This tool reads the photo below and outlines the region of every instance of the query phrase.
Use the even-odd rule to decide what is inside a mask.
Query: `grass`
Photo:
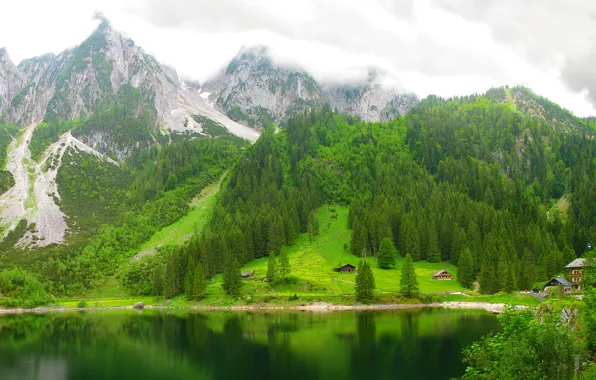
[[[179,245],[190,239],[194,232],[201,231],[209,220],[214,206],[215,206],[219,189],[221,185],[221,181],[210,185],[203,189],[201,193],[192,201],[190,210],[187,214],[176,222],[164,228],[156,233],[145,243],[139,248],[139,252],[155,251],[158,248],[167,245]]]
[[[418,299],[405,299],[398,293],[403,258],[399,258],[395,269],[385,270],[377,268],[375,257],[358,258],[347,251],[351,232],[347,227],[348,207],[334,206],[337,217],[325,205],[316,212],[320,227],[320,235],[311,242],[306,234],[302,234],[293,246],[284,248],[289,255],[292,271],[288,280],[272,285],[261,280],[266,276],[268,257],[254,260],[243,267],[242,271],[251,270],[255,271],[255,279],[243,281],[242,294],[239,300],[225,294],[222,287],[223,276],[220,274],[209,280],[206,299],[199,303],[204,306],[228,306],[241,305],[286,307],[302,305],[309,302],[323,301],[328,303],[350,305],[354,303],[354,290],[355,274],[341,274],[333,270],[339,263],[350,263],[357,266],[362,259],[368,261],[371,265],[376,282],[376,293],[379,303],[419,303]],[[433,301],[461,301],[535,305],[539,303],[534,297],[510,294],[480,295],[475,292],[466,291],[457,281],[439,281],[431,279],[431,274],[443,268],[455,274],[457,269],[448,262],[432,263],[420,261],[414,263],[421,293],[434,294]],[[204,190],[196,201],[196,205],[187,216],[157,233],[142,249],[149,249],[168,242],[179,244],[182,237],[196,226],[207,221],[215,201],[219,184],[214,184]],[[198,303],[186,301],[185,295],[181,295],[168,302],[162,298],[148,297],[130,297],[116,278],[109,278],[103,285],[86,295],[88,306],[107,307],[130,306],[138,302],[154,305],[165,305],[177,308],[188,308]],[[58,299],[57,304],[66,307],[75,307],[81,299]],[[289,301],[289,296],[298,295],[299,301]],[[465,292],[465,294],[447,294],[452,292]],[[198,208],[204,214],[195,214]]]
[[[284,248],[289,254],[292,271],[289,280],[272,286],[260,280],[266,276],[268,257],[260,258],[247,264],[242,270],[254,270],[256,279],[243,281],[243,294],[253,297],[288,297],[293,294],[309,297],[331,297],[340,299],[354,294],[355,274],[340,274],[332,269],[341,264],[350,263],[357,266],[360,260],[367,260],[373,269],[378,295],[397,295],[399,291],[399,283],[403,258],[399,258],[395,269],[383,270],[378,268],[374,257],[364,258],[356,257],[347,250],[351,232],[347,227],[348,207],[334,206],[338,217],[333,219],[333,213],[326,207],[321,207],[317,212],[320,228],[320,235],[310,242],[307,234],[302,234],[297,240],[294,246]],[[421,261],[415,263],[416,271],[421,292],[429,293],[457,292],[466,290],[456,281],[437,281],[431,279],[431,274],[441,269],[445,269],[455,274],[456,268],[448,262],[432,263]],[[226,297],[221,287],[222,275],[217,275],[208,287],[209,294],[218,298]]]

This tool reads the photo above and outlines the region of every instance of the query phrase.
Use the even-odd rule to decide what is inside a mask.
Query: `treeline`
[[[561,131],[542,120],[524,117],[506,105],[496,103],[486,96],[473,96],[448,100],[430,97],[404,117],[385,123],[366,123],[355,118],[333,114],[329,108],[293,116],[277,135],[267,132],[245,154],[224,185],[211,222],[200,236],[195,236],[186,249],[187,256],[202,263],[209,275],[224,271],[227,256],[232,256],[242,263],[279,251],[282,245],[292,245],[298,233],[309,231],[309,216],[320,204],[337,202],[350,205],[349,227],[353,230],[349,249],[357,256],[377,256],[382,239],[391,239],[402,255],[410,254],[414,260],[450,261],[460,267],[460,281],[467,287],[477,280],[485,293],[531,288],[538,281],[543,281],[556,274],[570,261],[585,250],[592,213],[577,208],[594,208],[594,196],[589,191],[593,176],[592,163],[594,144],[581,129],[571,133]],[[569,201],[573,206],[566,210]]]

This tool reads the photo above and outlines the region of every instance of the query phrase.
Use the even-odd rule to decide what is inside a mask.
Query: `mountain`
[[[399,116],[407,113],[409,109],[416,105],[419,101],[415,94],[404,92],[400,92],[383,83],[383,74],[375,69],[370,69],[367,78],[362,83],[358,83],[345,85],[323,85],[323,95],[331,107],[339,112],[351,115],[356,115],[367,121],[387,121]]]
[[[419,101],[414,94],[399,91],[383,84],[383,75],[373,68],[368,77],[360,83],[333,84],[329,83],[319,83],[303,69],[295,65],[279,64],[274,61],[269,50],[261,45],[242,49],[221,72],[205,84],[202,89],[204,95],[232,119],[256,128],[265,126],[272,122],[283,123],[294,113],[301,111],[319,108],[327,104],[339,112],[358,116],[367,121],[389,120],[394,117],[404,114]]]
[[[25,83],[25,79],[23,75],[14,64],[11,60],[6,49],[4,48],[0,48],[0,115],[2,115],[3,110],[8,109],[11,105],[13,99],[22,89]]]

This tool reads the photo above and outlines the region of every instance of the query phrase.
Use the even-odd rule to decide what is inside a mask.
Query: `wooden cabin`
[[[565,267],[569,272],[569,277],[574,288],[579,291],[582,289],[580,284],[583,277],[583,269],[586,264],[586,259],[582,258],[577,258],[570,263]]]
[[[356,267],[350,264],[342,264],[344,265],[340,265],[334,269],[336,271],[342,273],[354,273],[356,269]]]
[[[431,275],[431,276],[433,280],[452,280],[453,278],[453,276],[446,270],[443,269],[439,271]]]
[[[564,288],[565,293],[570,293],[573,289],[573,284],[568,281],[564,278],[559,276],[559,277],[554,278],[547,283],[544,288],[545,293],[546,292],[556,292],[556,288],[561,284]],[[555,288],[555,291],[550,289]]]
[[[250,279],[254,277],[254,272],[253,270],[249,270],[245,272],[243,272],[241,273],[242,279]]]

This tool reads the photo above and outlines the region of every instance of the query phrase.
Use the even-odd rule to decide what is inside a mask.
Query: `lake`
[[[0,380],[118,379],[284,379],[449,379],[462,374],[465,368],[461,361],[461,350],[486,333],[500,329],[496,316],[483,311],[432,309],[348,312],[233,312],[229,311],[172,313],[155,311],[106,311],[0,316]]]

